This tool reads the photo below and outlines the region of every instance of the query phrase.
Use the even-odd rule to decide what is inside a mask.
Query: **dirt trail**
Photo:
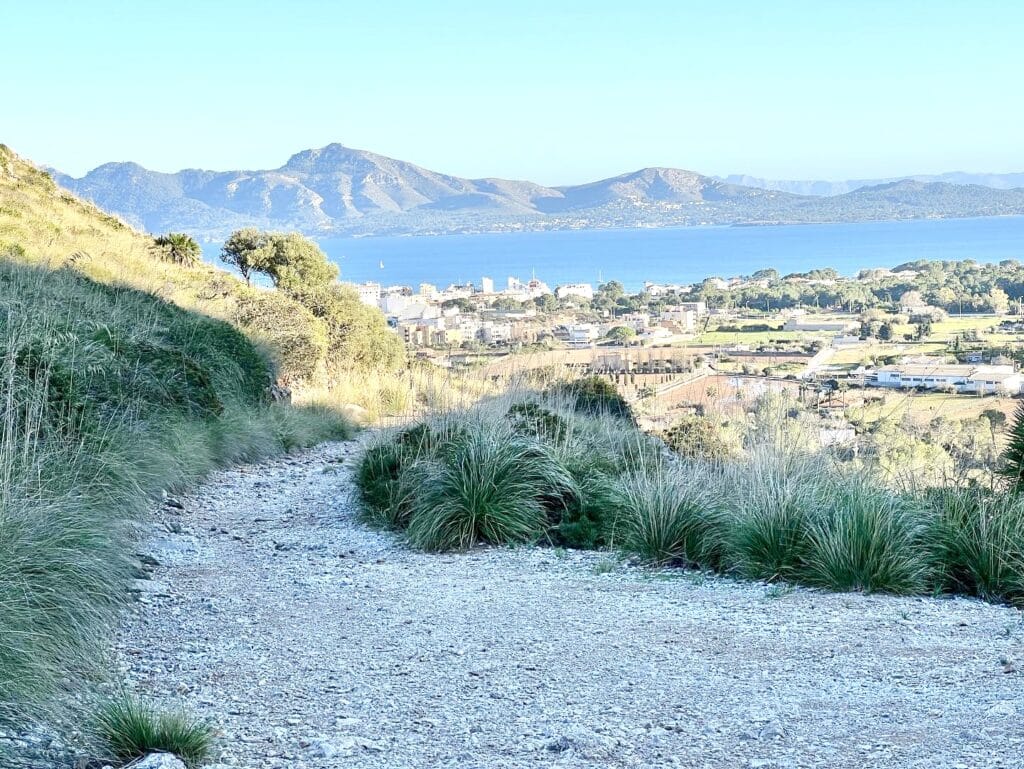
[[[831,595],[630,567],[599,553],[563,553],[548,549],[482,550],[463,555],[427,555],[408,551],[391,536],[367,530],[353,520],[349,470],[357,445],[329,444],[301,455],[220,473],[185,502],[185,511],[165,509],[147,551],[160,563],[123,624],[119,657],[140,689],[163,702],[181,702],[220,725],[223,764],[255,768],[584,767],[1024,767],[1024,672],[1003,672],[1024,665],[1024,625],[1019,611],[972,601]]]

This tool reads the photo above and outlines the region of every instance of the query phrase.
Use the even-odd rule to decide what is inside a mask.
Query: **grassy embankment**
[[[148,238],[55,187],[48,177],[0,146],[0,482],[0,720],[58,719],[88,703],[132,569],[130,557],[137,527],[154,495],[190,485],[216,467],[351,433],[348,422],[329,410],[271,404],[266,391],[296,326],[311,319],[296,303],[248,288],[226,274],[209,267],[185,268],[163,261]],[[272,310],[294,324],[276,323]]]
[[[415,425],[383,434],[362,454],[356,478],[366,522],[401,532],[411,545],[428,551],[459,550],[482,544],[538,543],[581,548],[611,548],[655,564],[693,568],[754,579],[786,581],[830,590],[922,594],[961,594],[1020,604],[1024,601],[1024,498],[973,488],[892,488],[883,483],[875,467],[822,451],[797,450],[786,443],[782,415],[755,426],[738,455],[714,451],[713,436],[696,433],[670,437],[676,452],[636,429],[611,391],[600,397],[562,387],[544,391],[514,390],[471,407],[437,414]],[[768,441],[767,423],[777,430],[777,437]]]

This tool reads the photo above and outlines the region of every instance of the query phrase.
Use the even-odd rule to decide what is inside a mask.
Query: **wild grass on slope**
[[[750,444],[742,456],[701,460],[707,453],[693,449],[673,458],[666,447],[638,431],[627,413],[593,409],[589,398],[576,399],[573,389],[560,387],[538,392],[516,389],[466,408],[439,413],[414,426],[381,434],[364,452],[355,478],[366,521],[402,532],[413,546],[426,550],[462,550],[478,544],[545,543],[584,548],[615,547],[650,563],[705,569],[755,579],[778,580],[832,590],[906,594],[959,593],[1024,604],[1024,500],[974,490],[938,489],[924,496],[887,488],[870,466],[838,460],[836,456],[761,444]]]
[[[943,590],[971,595],[990,600],[1024,604],[1024,498],[1018,495],[993,496],[975,489],[944,489],[932,491],[924,500],[932,511],[934,544],[938,566],[938,587]]]
[[[265,404],[268,365],[242,334],[225,323],[182,310],[143,292],[95,283],[70,270],[48,271],[0,260],[0,720],[17,720],[56,712],[75,701],[82,684],[96,679],[115,616],[125,593],[133,522],[144,513],[150,495],[192,483],[217,466],[233,461],[257,459],[288,447],[348,434],[348,425],[332,415]]]
[[[634,430],[629,419],[595,411],[591,403],[583,415],[574,411],[575,402],[557,391],[542,397],[527,391],[513,390],[503,396],[486,400],[472,407],[445,412],[409,428],[386,432],[368,446],[357,469],[356,482],[366,521],[404,531],[415,546],[429,550],[465,549],[481,542],[496,544],[541,540],[574,547],[602,544],[614,529],[614,522],[602,520],[604,500],[611,497],[615,479],[629,468],[634,453],[642,455],[651,442]]]
[[[304,305],[299,295],[250,287],[232,273],[201,262],[183,266],[167,258],[167,247],[158,247],[154,239],[57,186],[49,175],[0,144],[0,252],[21,263],[52,268],[71,267],[101,284],[127,286],[156,295],[164,301],[233,323],[272,352],[280,377],[290,382],[321,380],[328,367],[375,367],[382,359],[397,362],[401,357],[400,344],[387,329],[382,315],[360,303],[352,291],[336,284],[329,287],[330,301]],[[317,306],[330,312],[313,313]]]

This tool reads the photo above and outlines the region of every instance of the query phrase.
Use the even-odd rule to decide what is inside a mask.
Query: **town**
[[[998,285],[1006,272],[1019,279],[1020,266],[1014,261],[995,267],[960,261],[951,273],[969,275],[975,284],[971,293],[942,286],[928,285],[942,263],[920,262],[893,269],[866,270],[847,279],[830,270],[780,277],[773,269],[730,279],[711,277],[696,285],[645,284],[642,291],[631,296],[614,280],[596,287],[585,282],[551,287],[535,276],[526,281],[510,276],[500,288],[487,276],[477,284],[407,287],[365,283],[354,286],[363,302],[383,310],[393,331],[421,358],[445,366],[492,365],[514,358],[521,365],[547,365],[556,360],[597,373],[635,377],[637,373],[723,375],[785,381],[825,391],[855,388],[883,388],[955,394],[1017,396],[1022,390],[1020,330],[1024,327],[1019,296],[1015,301]]]

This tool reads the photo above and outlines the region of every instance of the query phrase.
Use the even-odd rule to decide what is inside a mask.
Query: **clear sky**
[[[746,173],[779,178],[853,178],[947,171],[1024,171],[1024,3],[1017,0],[836,0],[796,1],[492,0],[237,1],[3,0],[0,51],[0,139],[25,156],[77,175],[107,160],[134,160],[157,170],[276,168],[293,152],[337,141],[463,176],[502,176],[558,185],[586,181],[652,165],[675,166],[710,174]]]

